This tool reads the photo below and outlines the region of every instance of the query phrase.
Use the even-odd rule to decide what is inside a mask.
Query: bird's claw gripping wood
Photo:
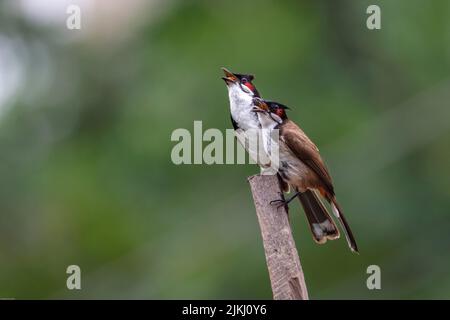
[[[272,205],[278,203],[277,208],[278,209],[283,206],[285,206],[286,210],[288,210],[288,204],[299,195],[300,192],[296,192],[292,197],[287,200],[286,201],[281,193],[281,199],[278,199],[270,201],[271,206]]]
[[[284,199],[277,199],[275,200],[270,201],[270,204],[273,205],[278,204],[276,205],[277,209],[278,209],[284,206],[287,212],[288,208],[287,201]]]

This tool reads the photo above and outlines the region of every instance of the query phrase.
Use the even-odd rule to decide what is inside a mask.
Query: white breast
[[[260,125],[256,114],[252,111],[253,105],[253,97],[249,94],[243,92],[240,88],[238,84],[233,84],[229,88],[230,111],[233,118],[236,122],[240,128],[244,130],[260,128]]]

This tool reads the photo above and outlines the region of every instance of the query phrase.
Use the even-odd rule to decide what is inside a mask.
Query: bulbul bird
[[[225,68],[221,68],[226,76],[221,78],[224,80],[228,89],[231,121],[238,140],[248,153],[253,160],[260,165],[262,172],[268,167],[266,163],[268,158],[264,149],[259,147],[259,143],[261,140],[261,126],[256,113],[252,111],[255,106],[253,103],[253,98],[261,96],[253,83],[254,76],[249,74],[243,74],[233,73]]]
[[[357,244],[341,208],[336,199],[332,179],[326,166],[320,155],[318,148],[296,124],[287,117],[286,111],[287,107],[279,103],[265,100],[255,96],[252,103],[256,106],[252,109],[257,115],[261,126],[264,132],[264,146],[271,139],[270,132],[275,129],[279,129],[279,141],[274,142],[279,144],[279,176],[295,190],[294,196],[287,200],[275,200],[271,202],[280,202],[286,205],[296,197],[300,199],[305,212],[315,241],[319,243],[325,243],[328,239],[332,240],[339,238],[339,231],[330,215],[318,196],[319,194],[330,203],[333,212],[340,222],[350,248],[354,252],[358,252]]]
[[[249,74],[239,74],[231,72],[225,68],[221,68],[225,74],[225,77],[222,77],[226,84],[228,89],[230,105],[231,119],[234,130],[240,130],[257,129],[261,128],[256,114],[252,110],[254,106],[253,101],[253,97],[260,97],[259,93],[253,83],[254,76]]]

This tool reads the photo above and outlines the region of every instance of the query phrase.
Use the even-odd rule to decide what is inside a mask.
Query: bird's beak
[[[264,113],[266,112],[258,107],[253,107],[252,110],[253,112],[260,113]]]
[[[228,86],[229,83],[233,83],[238,81],[238,79],[233,73],[226,69],[226,68],[223,67],[221,68],[225,75],[226,76],[221,78],[225,81],[225,82]]]
[[[264,113],[268,112],[269,110],[268,106],[266,102],[259,98],[254,98],[253,100],[253,104],[255,105],[252,109],[253,112],[257,112]]]

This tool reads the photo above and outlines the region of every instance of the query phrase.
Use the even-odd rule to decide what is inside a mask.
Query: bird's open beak
[[[253,112],[257,112],[264,113],[269,111],[269,109],[267,103],[262,100],[263,99],[258,98],[254,98],[253,100],[253,104],[255,105],[252,109]]]
[[[223,67],[221,68],[225,75],[226,76],[221,78],[225,81],[225,82],[228,86],[229,83],[233,83],[238,81],[238,79],[233,73],[226,69],[226,68]]]
[[[261,109],[258,107],[253,107],[252,110],[254,112],[263,113],[266,111],[262,109]]]

